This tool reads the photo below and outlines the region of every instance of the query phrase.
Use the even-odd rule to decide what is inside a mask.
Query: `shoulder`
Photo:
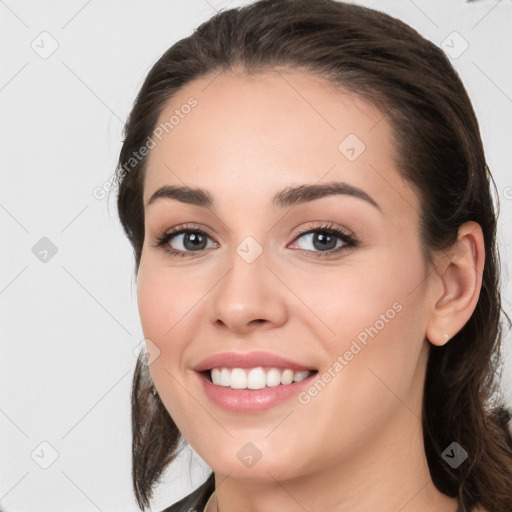
[[[163,510],[162,512],[203,512],[205,506],[209,498],[215,489],[215,484],[214,473],[212,472],[206,481],[199,487],[191,493],[183,498],[178,502]]]

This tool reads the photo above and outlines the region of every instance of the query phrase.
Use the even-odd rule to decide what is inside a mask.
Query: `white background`
[[[118,223],[114,197],[98,199],[92,195],[96,187],[108,188],[121,144],[123,123],[147,72],[163,51],[211,16],[220,7],[241,5],[249,2],[108,0],[1,1],[0,49],[1,161],[0,217],[3,246],[0,273],[1,326],[0,499],[4,511],[137,511],[131,485],[130,389],[135,357],[133,351],[143,338],[137,311],[132,251]],[[452,60],[466,86],[478,116],[490,168],[494,174],[501,203],[499,238],[502,258],[504,306],[510,315],[512,298],[510,282],[512,199],[512,4],[510,0],[494,1],[483,0],[468,4],[463,0],[385,0],[356,2],[380,9],[405,21],[438,45],[456,30],[470,45],[462,55]],[[190,448],[168,471],[152,505],[157,512],[191,491],[203,481],[208,469]],[[44,264],[31,250],[44,236],[51,240],[58,252]],[[512,381],[510,348],[503,381]],[[43,59],[30,45],[42,53],[58,43],[55,53]],[[50,463],[54,449],[59,457],[45,470],[38,465]],[[511,388],[507,386],[508,404],[512,405]],[[189,473],[189,456],[196,468]],[[512,344],[509,332],[505,345]]]

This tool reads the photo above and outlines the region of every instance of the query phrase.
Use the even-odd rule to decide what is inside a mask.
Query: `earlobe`
[[[434,304],[427,328],[426,337],[433,345],[441,346],[447,343],[456,333],[460,331],[470,318],[476,306],[480,294],[485,256],[485,250],[483,236],[480,225],[472,221],[468,221],[459,228],[458,239],[451,249],[445,253],[438,267],[437,277],[441,279],[443,291],[441,295],[434,298]]]

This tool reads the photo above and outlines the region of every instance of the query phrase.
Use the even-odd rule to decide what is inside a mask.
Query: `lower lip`
[[[205,393],[212,402],[225,410],[237,412],[258,412],[270,409],[298,395],[305,387],[309,386],[312,380],[317,374],[316,372],[311,375],[304,380],[287,385],[280,385],[271,387],[267,387],[260,389],[242,389],[238,390],[225,386],[215,385],[202,373],[197,372]]]

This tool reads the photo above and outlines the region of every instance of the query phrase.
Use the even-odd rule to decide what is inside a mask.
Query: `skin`
[[[161,351],[149,368],[160,397],[186,440],[215,472],[216,496],[220,512],[277,510],[288,512],[308,510],[351,511],[457,511],[456,500],[438,492],[431,480],[424,451],[420,419],[425,370],[430,344],[441,345],[462,328],[472,314],[480,292],[484,255],[481,227],[471,221],[463,225],[452,251],[435,254],[434,268],[424,262],[419,235],[419,197],[397,171],[393,158],[394,144],[389,126],[378,109],[357,96],[336,89],[321,79],[296,70],[285,69],[249,75],[241,71],[225,72],[196,80],[179,91],[164,108],[159,121],[165,121],[193,95],[199,104],[150,151],[144,185],[145,237],[138,277],[138,301],[143,333]],[[205,357],[223,351],[267,350],[326,371],[349,349],[353,340],[397,302],[402,308],[322,390],[305,405],[294,398],[265,412],[237,414],[219,408],[205,396],[192,367]],[[378,203],[380,210],[360,198],[336,194],[280,210],[271,207],[274,194],[290,186],[341,181],[362,189]],[[197,256],[190,248],[186,257],[173,256],[151,245],[162,232],[187,222],[208,235],[208,246]],[[326,221],[355,235],[361,244],[322,258],[310,237],[296,234],[300,228],[315,228]],[[165,184],[206,188],[215,200],[216,208],[203,208],[167,198],[146,205],[153,192]],[[349,161],[337,146],[350,134],[355,134],[367,147],[355,161]],[[235,250],[248,236],[255,238],[264,252],[250,265]],[[249,441],[262,453],[260,461],[246,468],[236,454]],[[186,252],[181,234],[168,243]],[[207,510],[216,510],[215,498]]]

